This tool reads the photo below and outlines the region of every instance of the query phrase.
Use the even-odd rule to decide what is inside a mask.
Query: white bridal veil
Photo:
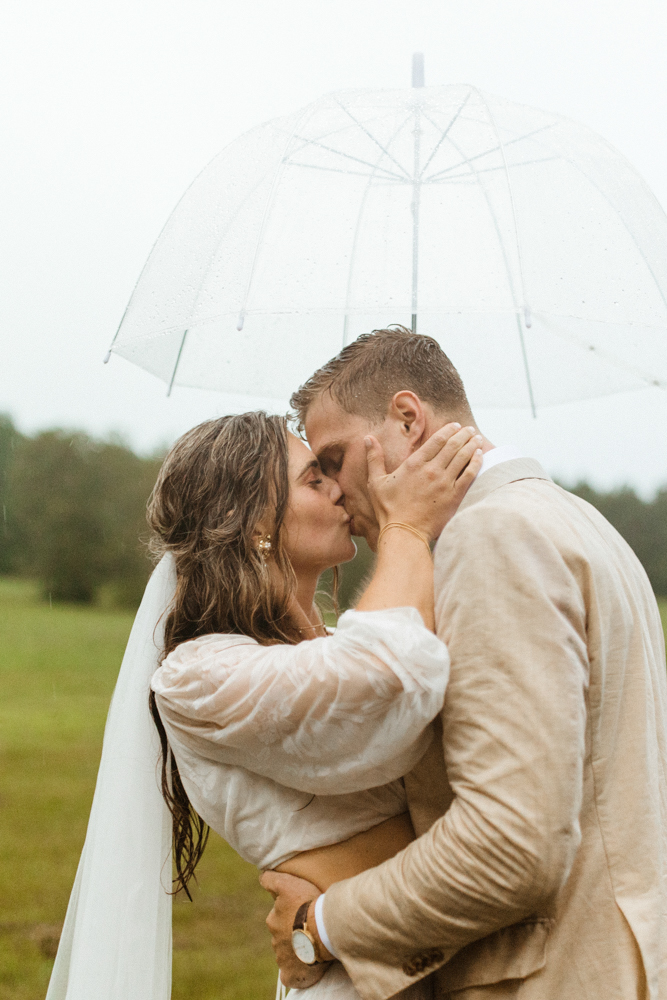
[[[86,838],[70,900],[46,1000],[169,1000],[171,989],[171,849],[172,839],[171,816],[159,791],[157,769],[159,741],[148,707],[150,680],[157,667],[163,640],[164,614],[172,601],[177,580],[172,556],[165,555],[152,574],[131,631],[107,719],[101,760]]]

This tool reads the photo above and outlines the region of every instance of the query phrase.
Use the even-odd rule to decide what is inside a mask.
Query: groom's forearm
[[[394,968],[391,986],[396,992],[396,971],[440,966],[467,944],[537,912],[545,912],[568,875],[578,845],[585,732],[585,690],[587,682],[585,615],[579,585],[553,546],[526,520],[479,525],[465,514],[458,519],[462,538],[455,539],[440,571],[448,575],[438,608],[441,636],[451,645],[452,669],[443,715],[443,734],[449,780],[455,795],[451,808],[425,834],[394,859],[372,871],[333,886],[325,895],[323,913],[327,933],[363,997],[373,1000],[392,994],[376,986],[378,967]],[[466,553],[465,538],[486,531],[486,536]],[[514,581],[509,571],[516,561],[524,574]]]
[[[571,864],[571,845],[550,845],[550,856],[538,857],[539,849],[529,850],[486,822],[484,817],[458,802],[429,831],[395,859],[350,880],[334,884],[325,894],[322,910],[324,926],[333,948],[354,978],[355,961],[378,960],[395,967],[409,967],[416,956],[431,952],[433,968],[445,963],[465,945],[535,913],[560,888]],[[362,995],[369,995],[356,983]]]

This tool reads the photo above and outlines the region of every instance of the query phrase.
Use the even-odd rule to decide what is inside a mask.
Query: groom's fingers
[[[270,893],[275,898],[281,894],[288,896],[306,892],[314,888],[312,884],[291,874],[269,870],[265,870],[259,878],[260,885]]]
[[[271,935],[271,942],[281,973],[281,980],[287,987],[308,988],[321,978],[328,965],[306,966],[298,960],[292,947],[292,927],[295,914],[303,903],[311,901],[320,894],[320,890],[313,884],[290,874],[266,870],[261,876],[260,883],[274,898],[274,905],[265,921]]]

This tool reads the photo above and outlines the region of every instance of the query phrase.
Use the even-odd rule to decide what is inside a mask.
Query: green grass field
[[[38,601],[36,591],[28,582],[0,579],[0,752],[2,756],[0,854],[0,1000],[43,1000],[59,934],[84,837],[100,754],[106,712],[132,619],[130,614],[73,606],[49,606]],[[213,833],[200,867],[194,903],[177,900],[174,906],[174,1000],[270,1000],[275,989],[276,969],[263,922],[271,900],[258,885],[256,869],[242,861]],[[667,631],[667,601],[661,601],[661,614]]]
[[[59,934],[85,833],[101,749],[106,714],[133,615],[73,606],[52,606],[38,602],[32,585],[0,578],[0,752],[2,763],[0,790],[0,1000],[44,1000]],[[174,905],[174,1000],[268,1000],[274,996],[277,972],[264,923],[271,901],[257,883],[257,870],[244,862],[213,833],[198,872],[200,887],[194,891],[194,903],[177,900]]]

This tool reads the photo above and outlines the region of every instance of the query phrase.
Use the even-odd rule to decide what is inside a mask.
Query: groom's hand
[[[274,897],[274,905],[266,920],[267,926],[271,934],[271,942],[280,970],[282,983],[287,987],[303,989],[312,986],[321,979],[328,966],[328,961],[310,966],[298,961],[292,946],[292,932],[294,919],[299,908],[306,901],[313,900],[320,895],[320,890],[310,882],[288,874],[271,871],[262,873],[260,884]],[[316,942],[319,954],[324,958],[331,957],[319,939],[313,913],[314,907],[310,906],[308,914],[308,929]]]

